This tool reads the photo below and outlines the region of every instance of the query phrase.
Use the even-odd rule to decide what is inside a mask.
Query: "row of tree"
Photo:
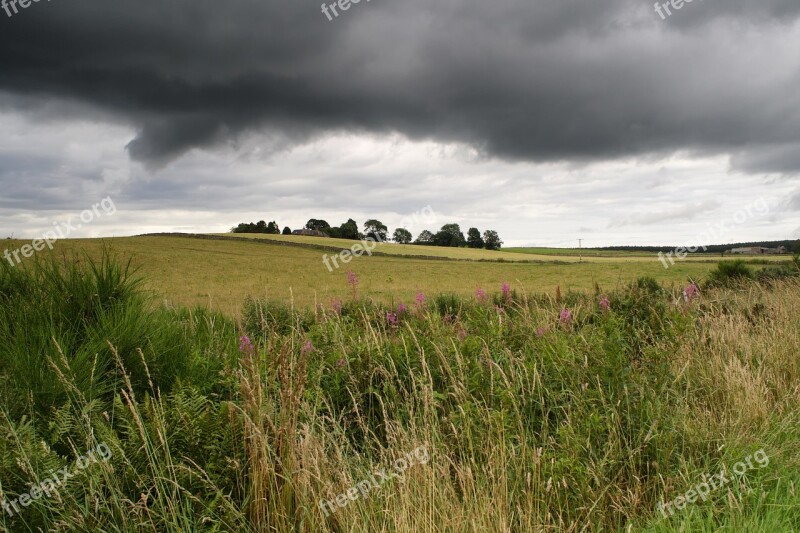
[[[280,234],[281,232],[277,222],[274,221],[267,223],[263,220],[256,223],[241,223],[237,226],[231,229],[231,233],[248,233],[271,234]],[[287,226],[284,230],[284,234],[289,234],[292,232]]]
[[[498,250],[502,247],[503,242],[495,230],[487,230],[482,233],[476,228],[469,228],[466,238],[457,223],[445,224],[437,233],[426,230],[422,231],[414,241],[412,233],[404,228],[397,228],[392,235],[392,241],[401,244],[411,244],[427,246],[458,247],[465,247],[477,249]],[[313,218],[306,223],[304,229],[319,231],[330,237],[353,240],[368,239],[384,242],[388,240],[389,231],[388,227],[377,219],[370,219],[364,223],[363,232],[359,232],[358,224],[352,218],[338,227],[331,226],[327,221]],[[248,233],[281,234],[279,226],[275,221],[267,223],[263,220],[256,223],[242,223],[232,229],[232,233]],[[289,227],[285,227],[282,233],[286,235],[293,233]]]

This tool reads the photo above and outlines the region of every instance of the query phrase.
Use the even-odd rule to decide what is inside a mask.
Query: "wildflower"
[[[335,313],[339,315],[341,315],[342,311],[342,301],[339,299],[333,299],[332,302],[331,306]]]
[[[460,324],[458,324],[457,329],[457,336],[462,342],[468,335],[468,334],[465,328]]]
[[[359,281],[358,276],[353,271],[349,271],[347,276],[348,278],[348,282],[351,286],[353,291],[353,299],[355,300],[357,297],[357,288]]]
[[[510,303],[511,299],[510,285],[507,283],[503,283],[502,288],[502,293],[503,299],[506,303]]]
[[[240,339],[239,349],[242,354],[248,355],[254,353],[255,349],[248,335],[242,335]]]
[[[444,323],[449,324],[452,322],[453,322],[453,315],[449,313],[447,313],[443,318]]]
[[[694,299],[699,296],[700,293],[699,288],[696,283],[692,283],[685,288],[683,293],[685,301],[690,302]]]
[[[420,291],[418,291],[415,300],[416,305],[421,308],[425,306],[426,302],[426,296]]]
[[[307,355],[313,352],[317,350],[313,347],[313,343],[309,340],[308,339],[301,350],[302,355]]]
[[[388,312],[386,314],[387,321],[389,325],[393,328],[397,328],[399,324],[398,316],[394,313]]]
[[[476,297],[479,302],[483,302],[487,300],[488,298],[486,291],[479,287],[478,286],[475,293]]]
[[[341,369],[345,367],[347,364],[347,362],[345,358],[343,357],[336,362],[337,367]]]
[[[568,309],[563,309],[560,314],[560,322],[565,325],[571,325],[573,320],[573,316],[570,310]]]
[[[600,309],[604,312],[609,312],[611,309],[610,301],[607,296],[603,296],[599,303],[599,305]]]
[[[540,338],[547,334],[549,330],[545,327],[539,327],[536,332],[536,337],[539,338]]]
[[[404,315],[408,312],[408,309],[406,305],[402,303],[400,303],[397,309],[397,313],[398,317],[402,317]]]

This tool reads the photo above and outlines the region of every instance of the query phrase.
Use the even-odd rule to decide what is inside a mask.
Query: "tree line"
[[[503,242],[495,230],[487,230],[481,233],[479,229],[474,227],[469,228],[465,236],[458,224],[452,223],[443,225],[437,233],[425,229],[414,239],[412,233],[404,228],[396,228],[390,240],[399,244],[409,244],[425,246],[464,247],[477,249],[498,250],[502,247]],[[365,222],[361,233],[356,221],[351,219],[337,227],[330,225],[327,221],[313,218],[306,223],[303,229],[318,231],[330,237],[352,240],[371,239],[376,241],[385,242],[389,240],[389,228],[378,219],[371,219]],[[256,223],[242,223],[231,229],[231,233],[292,234],[292,230],[287,226],[281,231],[279,225],[274,221],[268,223],[262,220]]]

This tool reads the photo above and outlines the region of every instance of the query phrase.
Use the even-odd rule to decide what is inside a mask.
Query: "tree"
[[[436,246],[453,247],[459,247],[466,244],[466,240],[458,224],[446,224],[441,229],[434,237],[434,242]]]
[[[388,227],[381,222],[375,219],[371,219],[365,222],[364,227],[365,238],[375,240],[373,241],[385,242],[387,239]]]
[[[267,228],[266,233],[271,234],[280,234],[280,229],[278,224],[274,221],[273,221],[268,224]]]
[[[468,230],[467,244],[469,248],[481,249],[484,248],[485,244],[480,232],[478,229],[473,227]]]
[[[324,233],[330,237],[335,238],[342,238],[341,232],[341,228],[339,227],[329,227],[331,228],[326,228],[322,230],[323,232]]]
[[[261,220],[256,225],[256,232],[259,233],[268,233],[267,230],[267,225],[265,221]]]
[[[414,244],[419,245],[434,245],[434,234],[427,230],[422,231],[414,242]]]
[[[291,235],[292,233],[291,229],[287,226],[288,227],[284,227],[282,234],[285,235]]]
[[[493,230],[488,230],[484,232],[483,237],[484,242],[486,250],[498,250],[502,247],[503,243],[499,236],[497,232]]]
[[[320,231],[330,228],[330,225],[324,220],[318,220],[311,218],[305,226],[306,229]]]
[[[407,229],[401,228],[397,228],[393,234],[393,238],[394,242],[401,244],[409,244],[412,240],[412,235]]]
[[[357,223],[353,219],[349,219],[346,223],[342,224],[340,228],[341,232],[341,238],[346,239],[355,240],[359,240],[359,232]]]

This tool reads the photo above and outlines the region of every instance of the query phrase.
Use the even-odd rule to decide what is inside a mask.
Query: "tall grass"
[[[599,295],[567,294],[529,296],[518,292],[482,299],[436,296],[390,319],[396,311],[365,300],[310,312],[273,302],[248,300],[240,323],[203,311],[153,309],[131,271],[106,256],[101,263],[44,261],[24,270],[0,272],[0,433],[0,498],[14,499],[41,478],[102,441],[112,447],[113,459],[84,472],[54,498],[37,500],[16,517],[3,516],[0,524],[11,532],[44,529],[131,531],[455,531],[715,530],[721,526],[767,531],[797,527],[798,436],[800,284],[791,279],[710,290],[694,300],[644,279],[609,296],[610,311],[599,307]],[[674,499],[702,479],[761,447],[769,454],[772,464],[674,516],[665,518],[656,511],[658,501]],[[431,460],[326,516],[317,502],[332,499],[422,444],[430,451]]]

